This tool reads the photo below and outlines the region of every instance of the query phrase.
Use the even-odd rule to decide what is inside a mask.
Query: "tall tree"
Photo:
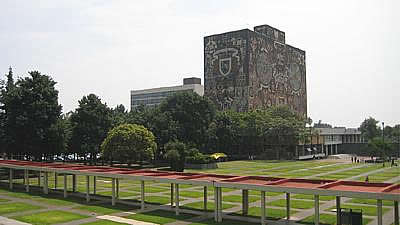
[[[375,137],[379,136],[380,134],[380,132],[377,124],[380,122],[371,117],[370,117],[366,119],[365,119],[360,126],[361,135],[367,140],[371,140]]]
[[[178,128],[177,131],[177,139],[189,145],[194,145],[199,148],[204,147],[206,132],[210,123],[214,119],[215,113],[215,107],[206,97],[202,97],[195,93],[189,93],[185,92],[176,94],[170,97],[160,105],[160,114],[166,114],[171,119],[176,122]]]
[[[115,127],[116,127],[122,124],[127,123],[128,112],[126,110],[124,106],[125,105],[119,104],[121,105],[117,105],[115,108],[111,109],[112,125],[110,126]]]
[[[107,133],[111,127],[111,111],[108,106],[104,103],[102,103],[100,98],[93,94],[89,94],[88,96],[84,96],[79,102],[78,108],[72,113],[70,118],[71,120],[72,131],[71,138],[69,146],[70,152],[74,153],[78,153],[86,157],[89,153],[92,162],[97,160],[97,155],[100,151],[100,146],[103,141],[107,135]]]
[[[29,77],[21,78],[14,84],[11,71],[10,70],[5,91],[3,89],[2,96],[3,108],[5,112],[5,132],[8,139],[8,143],[7,148],[14,151],[15,153],[32,155],[39,159],[45,154],[51,154],[59,150],[54,144],[60,145],[61,139],[53,139],[60,134],[54,132],[61,132],[56,127],[61,114],[61,105],[58,104],[58,92],[55,88],[56,82],[46,75],[42,75],[40,72],[36,71],[29,72]]]

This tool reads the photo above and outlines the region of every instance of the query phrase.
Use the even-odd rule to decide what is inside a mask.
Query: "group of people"
[[[360,163],[360,159],[359,159],[356,157],[351,157],[352,164],[353,163]]]

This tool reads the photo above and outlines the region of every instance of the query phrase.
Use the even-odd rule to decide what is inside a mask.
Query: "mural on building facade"
[[[245,32],[239,32],[237,33],[206,37],[204,40],[204,51],[205,95],[209,97],[217,106],[221,110],[232,109],[238,111],[247,111],[247,102],[248,98],[247,83],[247,78],[245,66],[247,60],[246,55],[247,42]]]
[[[305,52],[284,43],[284,33],[268,26],[264,28],[260,26],[254,29],[264,33],[255,32],[248,30],[244,30],[206,37],[204,40],[204,62],[205,84],[205,95],[209,97],[222,110],[231,109],[237,111],[244,111],[262,108],[263,109],[276,105],[287,105],[301,115],[307,116],[306,74],[305,59]]]

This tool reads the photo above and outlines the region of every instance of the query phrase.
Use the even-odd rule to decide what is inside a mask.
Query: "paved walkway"
[[[22,222],[7,218],[6,217],[0,216],[0,225],[29,225],[31,224],[27,223]]]

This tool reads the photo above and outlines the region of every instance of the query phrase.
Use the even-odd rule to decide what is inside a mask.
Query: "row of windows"
[[[167,97],[172,95],[176,93],[192,91],[193,90],[179,90],[177,91],[170,91],[158,92],[152,93],[136,94],[132,94],[132,98],[139,99],[152,98],[163,97]]]
[[[138,100],[134,100],[132,101],[132,105],[142,105],[155,104],[159,104],[166,98],[159,98],[155,99],[148,99]]]

